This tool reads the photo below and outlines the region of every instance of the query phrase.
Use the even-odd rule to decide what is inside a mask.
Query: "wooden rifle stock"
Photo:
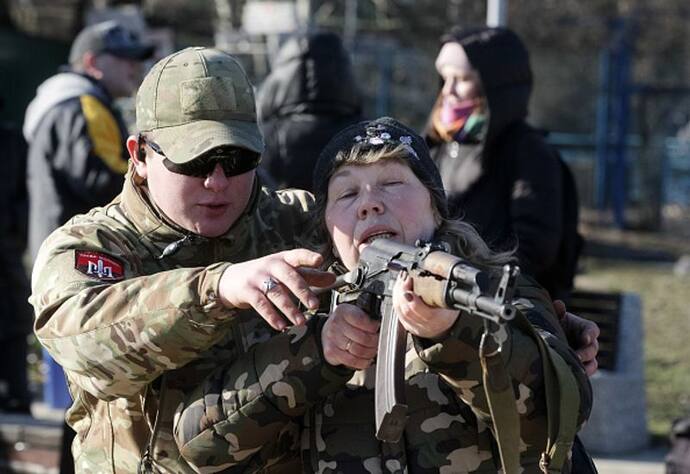
[[[375,403],[376,438],[386,442],[397,442],[403,434],[407,418],[407,407],[405,403],[404,378],[407,333],[400,323],[392,305],[392,290],[399,272],[406,271],[413,279],[414,292],[432,307],[454,308],[499,324],[513,318],[516,310],[509,304],[519,268],[506,264],[498,285],[494,284],[486,271],[478,268],[432,244],[418,242],[415,247],[385,239],[378,239],[365,248],[360,256],[358,268],[349,273],[343,280],[350,284],[353,289],[348,297],[338,300],[354,302],[353,295],[363,292],[375,297],[378,302],[377,306],[381,321],[376,370]]]

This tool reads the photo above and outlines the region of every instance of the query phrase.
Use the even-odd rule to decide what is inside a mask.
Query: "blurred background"
[[[660,230],[667,212],[674,216],[690,203],[690,171],[687,164],[690,111],[690,7],[685,0],[590,0],[526,0],[505,2],[504,20],[523,38],[529,48],[536,79],[529,118],[534,125],[551,131],[551,141],[561,148],[578,175],[581,202],[588,207],[613,210],[607,218],[620,227]],[[451,26],[474,26],[486,23],[488,2],[464,0],[302,0],[286,1],[236,0],[127,0],[2,0],[0,12],[0,96],[4,103],[3,120],[18,125],[37,85],[65,62],[71,40],[84,25],[108,18],[124,18],[132,28],[141,31],[158,45],[158,58],[187,45],[215,45],[239,57],[257,86],[270,70],[272,60],[285,36],[299,29],[316,28],[339,32],[350,52],[365,96],[366,116],[389,114],[421,129],[437,91],[438,77],[431,73],[440,35]]]
[[[270,71],[272,62],[283,40],[293,31],[319,28],[340,34],[349,52],[364,96],[365,116],[391,115],[421,130],[438,92],[439,80],[433,66],[441,34],[452,26],[479,26],[492,14],[522,36],[530,52],[535,81],[528,121],[550,132],[548,140],[558,148],[575,173],[581,206],[581,231],[587,240],[576,285],[580,290],[639,295],[642,305],[647,422],[652,442],[665,443],[673,420],[690,412],[690,309],[685,298],[690,288],[690,3],[686,0],[525,0],[500,2],[502,11],[489,12],[488,2],[476,0],[296,0],[292,1],[230,0],[0,0],[0,120],[5,128],[20,130],[25,110],[38,85],[66,62],[71,41],[83,26],[114,17],[122,20],[156,44],[159,58],[187,45],[214,45],[239,57],[257,87]],[[124,100],[120,105],[132,117],[133,101]]]

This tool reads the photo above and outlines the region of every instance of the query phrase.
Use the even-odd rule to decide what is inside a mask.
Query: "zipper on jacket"
[[[142,458],[139,463],[137,471],[137,474],[148,474],[153,473],[153,465],[151,456],[150,451],[150,446],[147,446]]]
[[[153,453],[160,422],[160,413],[164,400],[166,372],[160,378],[160,387],[158,400],[158,404],[152,428],[149,422],[149,428],[151,432],[147,446],[141,459],[138,466],[137,474],[150,474],[154,473],[153,466],[154,462]],[[147,389],[146,398],[148,398],[149,391],[151,388],[151,383]]]
[[[175,254],[184,246],[192,243],[197,239],[193,234],[189,233],[183,237],[167,245],[162,252],[157,258],[157,260],[162,260],[165,258]]]

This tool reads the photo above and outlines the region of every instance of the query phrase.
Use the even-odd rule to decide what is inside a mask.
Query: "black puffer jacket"
[[[3,183],[0,187],[0,292],[3,296],[3,303],[0,307],[0,340],[3,344],[8,340],[19,336],[26,337],[31,331],[33,319],[28,301],[29,291],[29,281],[22,261],[22,257],[26,244],[28,204],[26,185],[26,145],[19,131],[5,124],[0,124],[0,141],[3,145]]]
[[[269,173],[278,186],[310,189],[312,171],[319,153],[330,139],[344,127],[361,120],[362,99],[355,82],[349,57],[337,35],[330,33],[312,33],[295,36],[287,40],[276,57],[272,72],[265,80],[258,93],[258,106],[260,117],[260,123],[266,146],[260,167]]]
[[[430,122],[425,133],[434,158],[440,170],[449,199],[450,211],[476,226],[485,240],[496,250],[508,250],[517,246],[517,254],[522,270],[533,275],[554,297],[567,295],[568,289],[562,287],[554,273],[560,271],[558,257],[564,236],[562,181],[562,165],[557,154],[545,141],[543,135],[525,122],[532,85],[532,77],[527,50],[515,33],[505,29],[484,28],[465,32],[455,30],[443,38],[443,42],[455,41],[463,47],[471,64],[479,73],[489,109],[488,127],[483,143],[467,144],[441,141]]]

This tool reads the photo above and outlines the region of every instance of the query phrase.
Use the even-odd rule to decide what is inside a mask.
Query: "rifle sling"
[[[569,366],[557,353],[553,352],[536,330],[522,314],[518,313],[515,321],[518,327],[535,340],[542,359],[544,387],[547,410],[547,445],[541,456],[540,469],[546,474],[555,474],[560,473],[571,449],[577,429],[577,419],[580,402],[579,389]],[[483,384],[493,423],[504,474],[520,473],[520,425],[511,380],[498,350],[488,351],[490,332],[487,324],[480,346],[480,359],[483,371]]]
[[[537,331],[521,313],[514,319],[519,328],[534,339],[538,346],[542,361],[545,398],[546,396],[548,435],[547,444],[540,461],[540,469],[546,474],[559,474],[572,448],[574,438],[577,432],[577,420],[581,400],[578,386],[569,366],[546,342]]]
[[[482,367],[483,383],[486,396],[494,426],[494,430],[503,468],[504,474],[516,474],[520,472],[520,457],[519,453],[520,439],[520,427],[515,398],[511,382],[498,348],[488,354],[489,339],[493,339],[486,324],[480,347],[480,359]]]

